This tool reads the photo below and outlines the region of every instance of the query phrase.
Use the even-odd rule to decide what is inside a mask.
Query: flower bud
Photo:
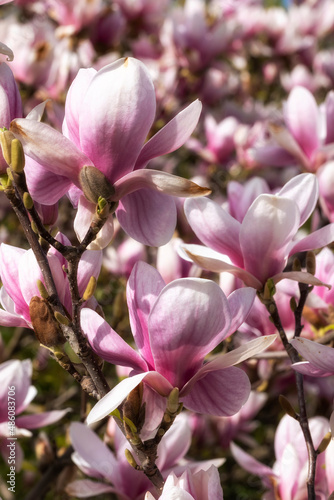
[[[31,193],[25,192],[23,195],[23,201],[24,207],[28,210],[32,209],[34,204],[33,200],[30,194]]]
[[[0,142],[3,156],[7,164],[10,165],[11,163],[11,144],[12,142],[15,138],[14,134],[8,130],[2,130],[4,129],[0,130]]]
[[[37,296],[33,296],[29,305],[29,312],[33,329],[40,343],[47,347],[51,347],[65,343],[66,340],[63,335],[59,324],[56,320],[52,309],[47,300]]]
[[[20,173],[23,172],[25,164],[25,158],[23,148],[21,143],[18,139],[14,138],[11,143],[11,162],[10,164],[12,168],[16,173]]]
[[[93,295],[95,291],[97,283],[96,278],[93,276],[91,276],[91,277],[86,288],[82,297],[83,301],[86,301],[90,299]]]
[[[306,271],[313,275],[315,275],[316,269],[316,260],[314,251],[308,251],[306,255]]]
[[[114,196],[115,191],[113,187],[100,170],[93,166],[84,166],[81,170],[79,176],[79,180],[84,194],[87,199],[93,203],[97,204],[100,197],[105,198],[107,201],[113,194]]]
[[[287,398],[284,395],[280,394],[279,397],[279,401],[280,405],[285,412],[290,416],[295,419],[296,419],[297,415],[291,404]]]
[[[323,453],[321,452],[325,451],[329,444],[332,438],[331,432],[329,431],[324,437],[321,442],[319,446],[318,447],[317,452],[319,453]]]

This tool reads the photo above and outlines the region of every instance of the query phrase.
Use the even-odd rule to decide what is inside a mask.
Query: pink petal
[[[180,112],[157,133],[144,145],[136,162],[135,168],[137,169],[144,168],[148,162],[151,159],[174,151],[183,145],[190,136],[195,128],[199,119],[202,107],[201,101],[196,100],[181,112]]]
[[[301,218],[300,223],[301,227],[311,215],[316,205],[319,195],[319,190],[316,175],[304,173],[306,174],[301,174],[294,177],[288,182],[284,186],[277,194],[279,196],[291,199],[296,203],[299,209]]]
[[[129,312],[131,329],[135,342],[139,352],[151,368],[154,368],[154,362],[151,351],[148,330],[148,317],[159,294],[165,286],[165,284],[160,274],[151,266],[143,262],[138,262],[133,268],[127,284],[127,300]]]
[[[150,343],[156,370],[164,376],[174,386],[181,388],[201,365],[204,358],[221,340],[231,324],[230,314],[227,300],[219,286],[210,280],[186,278],[173,281],[163,289],[154,305],[149,318],[149,327]]]
[[[299,211],[296,203],[289,199],[276,196],[263,194],[258,197],[253,203],[245,216],[241,226],[240,237],[240,244],[244,258],[244,268],[264,284],[272,276],[283,270],[286,264],[288,253],[287,247],[298,230],[300,218]]]
[[[284,279],[288,279],[302,283],[308,284],[316,286],[325,286],[329,288],[331,288],[331,286],[321,281],[311,274],[306,272],[300,271],[302,272],[295,272],[291,271],[293,272],[285,272],[279,273],[271,278],[275,284]]]
[[[20,316],[0,309],[0,324],[1,326],[10,327],[21,327],[30,328],[30,327],[26,321]]]
[[[86,480],[77,480],[70,483],[66,486],[65,490],[68,495],[73,496],[79,498],[89,498],[94,497],[100,495],[104,493],[117,493],[117,489],[110,485],[105,484],[92,481],[93,480],[84,479]]]
[[[122,198],[116,211],[116,215],[120,224],[126,233],[137,241],[149,246],[160,246],[166,244],[171,238],[175,229],[176,223],[176,208],[173,198],[165,194],[147,189],[141,189]]]
[[[264,465],[245,452],[239,447],[234,443],[230,444],[232,454],[240,466],[252,474],[262,477],[264,476],[270,478],[277,476],[272,469]]]
[[[130,367],[142,371],[146,371],[147,367],[145,363],[136,351],[129,346],[109,325],[103,318],[94,311],[85,307],[81,312],[81,322],[82,328],[88,339],[90,344],[96,353],[102,358],[113,364]]]
[[[291,92],[288,98],[284,112],[285,121],[289,129],[298,143],[309,158],[311,158],[313,154],[320,144],[319,137],[319,111],[315,100],[312,94],[304,87],[296,86]]]
[[[154,120],[156,107],[155,91],[149,72],[143,63],[131,57],[117,61],[101,69],[93,78],[86,92],[79,121],[80,139],[82,150],[105,175],[112,184],[121,177],[133,170],[135,163]]]
[[[83,195],[79,199],[78,210],[75,217],[74,222],[74,229],[79,240],[79,242],[83,240],[91,224],[95,214],[96,206],[85,198]],[[113,214],[110,214],[106,222],[93,241],[88,247],[89,250],[100,250],[106,247],[110,242],[113,236],[114,232],[113,218]]]
[[[111,199],[119,200],[124,196],[140,189],[147,188],[173,196],[180,197],[196,197],[210,194],[211,190],[207,188],[199,186],[190,180],[164,172],[155,170],[148,169],[146,170],[137,170],[126,175],[119,180],[114,184],[115,194]]]
[[[192,432],[190,427],[188,417],[182,412],[176,419],[169,431],[164,437],[158,447],[158,457],[157,464],[160,470],[164,469],[165,470],[179,462],[186,454],[190,447],[191,443]]]
[[[235,367],[231,367],[223,370],[219,370],[209,373],[195,383],[190,391],[184,397],[181,391],[180,398],[186,408],[199,413],[221,416],[231,416],[238,412],[246,402],[249,396],[251,388],[250,382],[246,373],[240,369]]]
[[[20,315],[25,315],[26,318],[29,318],[28,306],[22,294],[19,284],[19,261],[26,252],[26,250],[2,243],[0,247],[0,268],[1,280],[6,291],[15,304],[15,312]]]
[[[86,250],[83,254],[80,260],[78,267],[78,271],[77,275],[78,281],[78,286],[80,295],[83,295],[89,281],[92,276],[98,279],[100,273],[102,262],[103,255],[102,251],[98,251]]]
[[[304,168],[308,169],[310,168],[310,164],[309,160],[305,154],[297,140],[293,136],[290,131],[283,126],[276,124],[272,123],[269,125],[269,129],[273,137],[280,146],[286,150],[287,154],[292,155],[292,162],[290,159],[290,164],[293,163],[294,157]],[[273,159],[269,161],[268,165],[273,164],[274,158],[278,157],[278,161],[280,160],[280,156],[279,151],[275,150],[271,152],[274,153]],[[283,167],[286,163],[284,161],[286,157],[282,153],[282,161],[278,164]],[[263,150],[262,155],[262,164],[265,159],[265,153]],[[254,156],[258,159],[259,154]],[[268,155],[270,149],[266,154]]]
[[[28,395],[31,384],[32,364],[30,360],[18,361],[20,360],[9,360],[0,365],[0,409],[1,420],[5,420],[7,415],[8,391],[8,387],[15,386],[15,408],[16,414],[18,414],[25,409],[25,402]]]
[[[289,255],[293,255],[298,252],[316,249],[326,246],[334,241],[334,222],[321,228],[302,239],[297,242],[290,250]]]
[[[296,338],[290,341],[290,342],[297,351],[308,361],[315,367],[325,372],[329,372],[334,375],[334,349],[328,346],[325,346],[307,339],[301,338]]]
[[[18,119],[12,121],[10,129],[14,134],[22,143],[26,154],[52,172],[58,175],[64,176],[71,180],[74,184],[80,187],[78,179],[80,169],[85,165],[91,165],[91,160],[75,147],[75,145],[60,133],[47,124],[27,119]]]
[[[57,410],[46,412],[42,412],[37,414],[20,416],[16,420],[16,426],[27,429],[34,429],[42,427],[53,424],[53,423],[57,422],[67,414],[70,409],[66,409],[64,410]]]
[[[232,321],[229,329],[229,333],[232,333],[236,331],[246,319],[253,305],[256,294],[256,290],[253,288],[247,288],[249,287],[237,289],[228,296],[228,302]]]
[[[232,217],[216,203],[206,198],[185,200],[184,210],[189,223],[198,238],[207,246],[217,251],[230,257],[234,265],[242,267],[243,259],[240,251],[239,242],[240,223]]]

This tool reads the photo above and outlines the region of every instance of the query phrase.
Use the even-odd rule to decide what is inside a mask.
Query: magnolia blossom
[[[209,500],[213,499],[218,500],[223,500],[223,491],[220,482],[219,472],[213,464],[208,470],[201,470],[193,474],[190,470],[186,470],[179,479],[173,472],[169,475],[165,483],[161,496],[158,496],[159,500],[169,500],[173,499],[178,500]],[[157,497],[148,492],[145,497],[145,500],[153,500]]]
[[[98,437],[90,428],[83,424],[77,422],[71,424],[70,431],[71,442],[75,451],[72,457],[73,462],[86,474],[99,480],[93,481],[87,479],[71,482],[66,488],[67,494],[81,498],[90,497],[111,491],[124,500],[133,500],[142,499],[147,490],[153,490],[151,483],[145,475],[130,466],[125,455],[125,450],[130,447],[128,442],[116,425],[113,438],[114,453]],[[176,419],[173,425],[163,438],[158,447],[158,457],[156,463],[164,478],[173,470],[180,474],[187,468],[194,473],[202,470],[206,470],[213,466],[219,467],[225,460],[219,459],[197,462],[192,462],[184,458],[191,444],[191,432],[185,414],[181,414]]]
[[[130,276],[127,286],[127,297],[131,326],[137,350],[133,349],[109,326],[107,322],[92,310],[83,309],[81,316],[82,327],[92,347],[97,354],[111,363],[133,367],[133,376],[124,380],[96,404],[86,420],[89,424],[104,417],[116,408],[135,387],[143,381],[165,398],[175,386],[180,389],[180,399],[186,408],[202,413],[217,415],[231,415],[237,412],[246,401],[250,391],[250,383],[244,371],[234,366],[270,345],[275,340],[276,335],[260,338],[224,355],[217,355],[210,363],[203,364],[204,358],[225,338],[233,333],[245,319],[253,303],[255,290],[248,288],[237,290],[227,298],[219,287],[212,281],[193,278],[178,279],[166,286],[158,272],[147,264],[137,262]]]
[[[37,389],[31,385],[32,367],[31,359],[22,361],[16,360],[10,360],[0,364],[0,451],[6,462],[9,456],[9,450],[8,445],[10,441],[10,437],[31,437],[32,433],[27,429],[33,429],[43,427],[54,423],[61,419],[69,410],[41,412],[37,414],[27,415],[19,415],[26,410],[28,406],[37,394]],[[15,440],[16,467],[18,471],[22,465],[23,453],[18,441]],[[15,426],[9,425],[9,410],[13,409],[15,417]],[[8,404],[12,401],[15,401],[15,405]],[[13,392],[12,399],[8,398]]]
[[[21,140],[26,154],[39,164],[27,169],[28,185],[34,199],[45,204],[52,204],[71,189],[71,197],[74,202],[80,200],[79,213],[75,221],[75,229],[80,239],[84,236],[94,215],[97,201],[100,194],[110,202],[116,210],[116,215],[123,229],[133,238],[145,244],[159,247],[171,238],[176,222],[176,207],[172,196],[203,196],[211,191],[198,186],[190,181],[159,171],[145,169],[148,162],[153,158],[173,151],[183,145],[195,128],[201,111],[200,101],[194,101],[148,141],[144,143],[154,120],[156,108],[155,90],[149,73],[143,63],[131,57],[117,61],[97,71],[93,69],[80,70],[69,90],[65,105],[65,116],[62,134],[46,124],[24,119],[13,120],[11,129],[15,136]],[[103,229],[103,236],[92,248],[101,248],[110,242],[113,231],[112,214]],[[82,189],[87,198],[81,197]],[[101,192],[101,182],[104,188]]]
[[[323,283],[307,272],[283,272],[289,257],[295,253],[322,247],[334,241],[334,224],[330,224],[295,242],[298,230],[313,212],[318,198],[318,185],[316,177],[312,174],[300,174],[289,181],[276,195],[262,194],[256,197],[244,216],[241,223],[216,203],[206,198],[185,201],[185,211],[188,221],[196,235],[208,248],[197,245],[183,245],[186,252],[195,263],[206,269],[216,272],[229,272],[244,281],[246,285],[261,290],[268,279],[272,278],[275,283],[285,278],[315,285],[322,285]]]
[[[308,496],[306,483],[308,470],[308,452],[302,431],[298,422],[286,414],[279,423],[275,436],[275,448],[276,462],[272,468],[262,464],[233,443],[231,445],[231,450],[234,457],[243,468],[252,474],[260,476],[264,486],[273,494],[263,498],[279,498],[283,500],[307,500]],[[318,456],[315,478],[315,490],[317,497],[322,500],[326,500],[332,491],[333,479],[333,460],[331,456],[333,449],[333,448]],[[329,421],[322,417],[314,417],[309,420],[310,431],[316,450],[329,429]]]
[[[40,292],[37,285],[38,280],[45,284],[41,270],[32,250],[26,250],[2,243],[0,247],[0,273],[3,286],[0,291],[0,301],[3,309],[0,309],[0,324],[4,326],[18,326],[32,328],[29,307],[31,300],[34,296],[40,297]],[[47,257],[60,300],[68,312],[72,312],[72,305],[68,280],[63,268],[67,263],[60,253],[50,247]],[[79,263],[78,272],[78,283],[80,295],[84,293],[91,276],[98,277],[102,261],[102,252],[97,252],[86,250]],[[71,243],[64,235],[58,234],[57,239],[66,245]]]

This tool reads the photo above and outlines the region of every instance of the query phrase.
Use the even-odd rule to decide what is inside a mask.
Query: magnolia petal
[[[254,339],[239,347],[225,354],[216,355],[213,360],[203,365],[201,369],[196,373],[182,389],[182,395],[188,394],[192,388],[195,382],[203,377],[208,373],[218,370],[222,370],[244,361],[268,348],[277,338],[277,334],[265,336]]]
[[[26,119],[28,119],[36,121],[41,121],[43,114],[45,110],[46,104],[52,99],[48,99],[37,105],[27,114]]]
[[[139,154],[154,120],[156,108],[156,101],[154,85],[148,70],[142,62],[132,57],[120,59],[98,71],[91,81],[88,87],[83,100],[79,121],[80,141],[82,150],[103,173],[112,184],[123,176],[132,171]]]
[[[13,386],[15,387],[15,397],[16,405],[15,409],[17,414],[23,411],[26,407],[25,402],[26,402],[30,392],[32,371],[32,364],[30,359],[27,359],[22,362],[18,360],[10,360],[5,362],[0,365],[0,415],[7,415],[6,411],[8,398],[8,387]]]
[[[205,356],[220,342],[229,328],[231,319],[227,299],[218,285],[210,280],[190,278],[174,280],[163,289],[153,307],[149,317],[149,328],[150,344],[156,370],[166,378],[173,386],[181,388],[189,378],[201,365]]]
[[[13,52],[8,46],[1,42],[0,43],[0,53],[7,56],[7,61],[13,61],[14,57],[14,53]],[[5,3],[7,3],[12,0],[6,0],[8,1],[3,1],[2,4]]]
[[[185,200],[184,211],[190,225],[198,238],[207,246],[217,251],[230,257],[233,263],[238,266],[242,266],[243,262],[242,256],[240,252],[239,241],[240,223],[236,220],[216,203],[206,198]]]
[[[308,361],[315,367],[325,372],[329,372],[334,375],[334,349],[328,346],[322,345],[316,342],[303,338],[296,338],[290,341],[290,342],[297,351]]]
[[[154,362],[151,351],[148,330],[148,317],[158,296],[164,287],[165,284],[161,276],[155,268],[143,262],[137,262],[134,266],[127,284],[127,301],[129,313],[131,329],[135,342],[139,352],[149,365],[154,369]]]
[[[26,320],[25,320],[20,316],[0,309],[0,324],[1,326],[10,327],[23,327],[30,328],[30,327]]]
[[[316,205],[319,195],[319,190],[317,178],[314,174],[305,173],[296,176],[286,183],[282,189],[276,195],[290,199],[296,202],[300,212],[300,226],[302,226],[311,215]]]
[[[0,270],[1,280],[6,291],[15,304],[15,312],[20,315],[23,315],[26,319],[29,318],[28,306],[24,298],[19,285],[19,264],[20,260],[26,252],[26,250],[3,243],[0,246]]]
[[[123,197],[116,211],[116,215],[121,226],[128,235],[145,245],[154,246],[160,246],[166,244],[171,238],[175,229],[177,216],[175,203],[173,198],[163,193],[154,191],[150,189],[141,189]]]
[[[157,133],[144,145],[136,162],[135,169],[140,169],[145,167],[149,160],[158,156],[161,156],[174,151],[183,145],[190,136],[197,125],[202,108],[202,103],[198,100],[196,100],[181,112],[180,112]]]
[[[53,423],[57,422],[67,414],[70,410],[69,408],[64,410],[55,410],[47,412],[43,412],[36,414],[17,417],[16,421],[16,425],[19,427],[29,429],[34,429],[42,427],[53,424]]]
[[[194,197],[208,195],[212,191],[208,188],[202,187],[187,179],[170,174],[166,172],[148,169],[144,169],[131,172],[123,177],[114,184],[115,192],[111,199],[119,200],[124,196],[140,189],[147,188],[173,196],[180,197]]]
[[[292,367],[295,371],[304,375],[310,376],[313,377],[325,377],[332,376],[333,374],[333,370],[329,371],[325,371],[311,364],[310,362],[306,361],[301,361],[303,362],[298,362],[293,364]]]
[[[252,456],[245,452],[239,447],[234,443],[232,441],[230,447],[232,454],[239,465],[247,471],[253,474],[261,477],[265,476],[269,478],[277,476],[272,469],[256,460]]]
[[[110,363],[117,365],[126,366],[142,371],[146,371],[147,367],[146,364],[136,351],[129,346],[109,325],[101,316],[91,309],[83,308],[81,312],[81,322],[82,328],[87,337],[89,342],[93,349],[101,358],[106,360]]]
[[[86,479],[84,480],[77,480],[70,483],[66,486],[65,491],[69,496],[73,496],[79,498],[89,498],[106,493],[118,493],[117,489],[110,485],[105,484],[96,482],[91,480]]]
[[[240,235],[240,245],[244,260],[244,269],[248,271],[264,284],[272,276],[282,271],[285,267],[288,253],[287,248],[298,229],[300,220],[300,214],[296,203],[290,199],[272,195],[262,194],[253,203],[245,216],[241,226]]]
[[[102,264],[103,255],[102,251],[97,251],[87,250],[83,253],[79,262],[78,269],[77,277],[79,293],[82,296],[86,288],[91,277],[95,277],[97,281],[99,276]]]
[[[95,215],[96,205],[87,200],[83,195],[79,199],[78,209],[74,221],[74,229],[79,241],[83,240],[92,222]],[[93,241],[88,247],[88,250],[101,250],[109,244],[114,234],[113,214],[110,214],[107,220]]]
[[[304,87],[296,86],[290,93],[284,109],[284,116],[286,124],[301,148],[306,154],[308,158],[311,158],[313,154],[320,144],[319,135],[319,129],[320,125],[319,120],[319,112],[315,99],[309,90]]]
[[[289,255],[292,255],[299,252],[311,250],[321,248],[328,245],[334,241],[334,222],[321,228],[302,239],[297,242],[291,249]]]
[[[251,389],[250,381],[246,373],[240,369],[235,367],[231,367],[223,370],[218,370],[207,374],[193,385],[191,391],[184,395],[181,390],[180,399],[186,408],[199,413],[220,416],[231,416],[238,412],[248,399]]]
[[[229,330],[229,334],[234,333],[241,325],[246,319],[253,305],[255,299],[256,293],[256,289],[248,287],[238,289],[231,293],[228,297],[228,302],[232,319],[231,324]]]
[[[169,394],[173,387],[162,376],[155,372],[145,372],[133,376],[123,380],[105,396],[99,401],[95,405],[88,415],[86,421],[87,425],[90,425],[102,419],[108,415],[118,407],[132,390],[136,387],[146,378],[150,386],[166,396]]]
[[[307,157],[296,140],[288,129],[285,127],[277,124],[271,123],[269,127],[271,134],[278,144],[283,148],[290,154],[299,161],[301,165],[308,169],[309,166],[309,161]]]
[[[287,151],[283,147],[277,146],[269,145],[267,146],[259,147],[255,149],[251,149],[251,154],[255,161],[261,165],[268,167],[269,166],[283,167],[287,166],[291,166],[292,163],[294,163],[294,156]],[[303,157],[304,161],[307,159]]]
[[[331,285],[325,283],[316,278],[315,276],[309,273],[305,272],[297,272],[291,271],[293,272],[285,272],[279,273],[276,275],[272,277],[273,283],[276,284],[280,281],[284,279],[288,279],[302,283],[308,284],[316,286],[325,286],[330,289]]]
[[[210,255],[214,255],[207,248],[196,245],[183,245],[182,247],[186,253],[194,263],[203,268],[211,271],[220,273],[224,272],[228,272],[240,279],[244,282],[246,286],[260,290],[263,288],[263,284],[254,276],[248,272],[223,260],[223,255],[221,258],[214,258]],[[217,257],[220,255],[216,252]]]
[[[52,172],[66,177],[79,187],[79,173],[81,168],[85,165],[91,165],[91,160],[75,147],[75,145],[60,133],[48,125],[44,123],[22,118],[23,119],[17,119],[11,122],[10,129],[17,138],[21,141],[26,154]]]
[[[182,412],[176,419],[169,431],[159,444],[157,464],[160,470],[164,470],[171,468],[181,460],[186,454],[190,447],[192,438],[192,432],[190,426],[188,417]]]

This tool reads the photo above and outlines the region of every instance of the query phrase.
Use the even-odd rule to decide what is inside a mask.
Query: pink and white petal
[[[248,287],[244,288],[240,288],[231,293],[228,297],[228,302],[230,310],[230,314],[232,319],[228,334],[234,333],[241,325],[246,319],[253,305],[256,295],[256,289]]]
[[[71,180],[74,184],[80,187],[79,180],[79,173],[81,168],[85,165],[92,165],[91,160],[78,150],[75,145],[60,133],[48,125],[44,123],[22,118],[23,119],[17,119],[11,122],[10,129],[13,133],[22,143],[25,153],[33,159],[55,174],[64,176]]]
[[[46,412],[42,412],[37,414],[27,415],[17,417],[16,421],[16,425],[23,428],[30,429],[34,429],[39,428],[50,425],[57,422],[65,416],[72,409],[68,409],[62,410],[57,410]]]
[[[325,286],[328,288],[332,287],[331,286],[321,281],[311,274],[306,272],[300,271],[302,272],[296,272],[292,271],[290,272],[285,272],[279,273],[276,275],[272,277],[273,283],[276,284],[282,280],[287,279],[300,282],[301,283],[309,284],[315,286]]]
[[[223,370],[242,362],[263,351],[269,347],[277,338],[277,334],[265,336],[254,339],[239,347],[225,354],[221,354],[214,356],[212,360],[202,366],[202,367],[189,381],[182,389],[182,394],[187,395],[192,388],[195,382],[211,372],[218,370]]]
[[[238,446],[232,442],[230,446],[231,451],[233,456],[239,465],[247,471],[252,474],[260,476],[260,477],[275,478],[276,475],[272,469],[256,460],[252,456],[245,452]]]
[[[166,397],[164,397],[159,394],[147,384],[144,384],[143,391],[143,397],[142,401],[145,406],[145,420],[142,430],[141,428],[140,436],[143,441],[154,438],[156,434],[157,429],[161,422],[166,409]],[[124,439],[123,434],[121,439]]]
[[[82,480],[77,480],[70,483],[66,486],[65,491],[69,496],[73,496],[77,498],[88,498],[95,497],[104,493],[118,493],[118,490],[113,486],[101,483],[86,479]]]
[[[239,245],[239,235],[241,226],[242,225],[216,203],[206,198],[199,198],[186,200],[184,206],[184,211],[190,225],[198,238],[206,245],[216,251],[229,256],[234,264],[243,267],[243,259]]]
[[[7,61],[13,61],[14,57],[14,54],[12,50],[6,45],[2,42],[0,42],[0,54],[6,55],[7,57]],[[3,4],[8,3],[13,0],[4,0],[0,3]]]
[[[319,195],[319,190],[317,178],[314,174],[305,173],[296,176],[286,183],[282,189],[276,194],[279,196],[291,199],[296,203],[299,209],[301,219],[300,220],[300,226],[302,226],[311,215],[316,205]]]
[[[273,123],[268,126],[272,136],[281,147],[285,149],[287,153],[297,160],[304,168],[308,169],[310,166],[310,162],[307,156],[296,139],[286,127]],[[283,167],[283,162],[279,164]],[[279,153],[275,155],[279,157]],[[290,162],[291,165],[291,159]]]
[[[32,366],[31,360],[27,359],[22,362],[18,360],[10,360],[5,362],[0,365],[0,414],[3,415],[7,406],[8,396],[8,387],[15,386],[15,395],[16,405],[15,410],[17,415],[18,414],[25,409],[26,405],[25,403],[31,386]]]
[[[198,100],[196,100],[181,112],[180,112],[157,133],[144,145],[139,155],[135,165],[135,169],[139,169],[144,168],[151,159],[174,151],[183,145],[193,132],[198,122],[202,107],[202,103]]]
[[[80,69],[69,88],[66,98],[65,107],[65,115],[63,127],[63,134],[70,139],[80,150],[79,125],[79,118],[83,108],[82,105],[84,97],[91,82],[96,73],[96,70],[92,68],[86,68],[84,69]]]
[[[294,163],[294,155],[291,154],[282,147],[269,145],[257,148],[251,149],[251,154],[254,160],[261,165],[270,166],[282,167],[289,166]],[[299,147],[299,156],[301,152],[303,160],[302,164],[308,161],[304,154],[303,154]]]
[[[25,172],[26,175],[28,188],[33,200],[45,205],[51,205],[55,203],[68,192],[71,186],[73,185],[70,179],[50,171],[31,158],[27,157],[26,159]]]
[[[334,143],[334,131],[332,125],[334,117],[334,92],[330,91],[327,95],[325,101],[326,124],[326,135],[325,144],[327,144]]]
[[[138,351],[152,369],[154,366],[154,362],[151,351],[148,330],[148,317],[158,296],[164,287],[165,283],[158,271],[151,266],[143,262],[137,262],[134,266],[127,284],[127,301],[129,313],[131,329]]]
[[[297,86],[296,85],[290,93],[284,109],[284,115],[285,121],[289,129],[300,146],[310,159],[314,151],[320,146],[319,133],[319,129],[320,125],[319,120],[319,113],[316,101],[311,93],[305,88],[305,87]]]
[[[20,316],[16,314],[12,313],[10,313],[1,309],[0,310],[0,324],[1,326],[10,327],[20,327],[31,328],[31,325],[24,319]]]
[[[229,213],[241,223],[248,209],[259,194],[270,193],[270,190],[266,180],[259,177],[253,177],[244,185],[235,181],[230,181],[227,186],[228,199]]]
[[[102,264],[102,260],[103,256],[102,251],[98,251],[86,250],[83,254],[79,262],[78,269],[77,277],[78,281],[78,286],[80,295],[83,295],[89,281],[92,276],[98,279],[100,272]]]
[[[200,245],[182,245],[182,248],[191,260],[196,264],[204,269],[219,273],[227,272],[242,280],[246,286],[260,290],[263,288],[263,284],[253,275],[246,271],[229,263],[230,259],[215,251]]]
[[[173,198],[165,194],[148,189],[141,189],[122,198],[116,211],[117,218],[124,231],[131,237],[145,245],[156,247],[166,244],[171,238],[175,229],[177,217],[176,208]]]
[[[210,280],[190,278],[176,280],[166,286],[160,294],[151,311],[148,322],[151,351],[154,359],[155,369],[165,377],[173,386],[181,388],[201,365],[204,358],[221,340],[229,327],[231,319],[227,299],[218,285]]]
[[[290,341],[290,342],[297,351],[308,361],[313,365],[318,368],[324,371],[330,372],[334,375],[334,349],[328,346],[325,346],[313,341],[307,339],[301,338],[296,338]]]
[[[148,379],[149,385],[163,395],[167,396],[173,388],[162,376],[155,372],[145,372],[133,376],[123,380],[106,395],[100,400],[95,405],[88,415],[86,421],[87,425],[90,425],[102,419],[111,413],[119,406],[132,390],[136,387],[146,378]]]
[[[258,279],[263,284],[271,277],[283,270],[286,264],[288,254],[287,247],[298,230],[300,219],[299,210],[296,203],[289,199],[272,195],[262,194],[253,203],[245,216],[241,226],[240,235],[240,243],[241,249],[244,259],[244,268]]]
[[[304,375],[316,377],[327,377],[333,375],[333,370],[329,371],[325,371],[311,364],[310,362],[306,361],[301,361],[303,362],[294,363],[291,367],[296,371]]]
[[[298,252],[306,251],[321,248],[328,245],[334,241],[334,222],[321,228],[302,239],[298,241],[295,245],[293,245],[288,255],[292,255]]]
[[[78,209],[74,221],[74,229],[80,242],[83,240],[90,226],[95,215],[96,205],[87,200],[83,195],[79,199]],[[101,250],[109,244],[114,234],[113,214],[110,214],[106,222],[93,241],[88,247],[89,250]]]
[[[173,196],[180,197],[195,197],[207,195],[211,193],[210,188],[202,187],[189,180],[166,172],[148,169],[143,169],[131,172],[119,179],[114,185],[115,193],[111,198],[117,201],[129,194],[139,190],[140,189],[149,189]]]
[[[192,433],[188,417],[184,412],[178,415],[168,433],[164,436],[159,445],[158,450],[158,455],[157,464],[160,470],[165,470],[172,467],[182,459],[186,454],[190,447],[192,438]]]
[[[207,374],[193,385],[191,390],[184,396],[181,390],[180,399],[186,408],[199,413],[220,416],[231,416],[238,412],[248,399],[251,389],[251,385],[247,374],[241,369],[234,367],[230,367],[223,370],[218,370]]]
[[[117,179],[133,170],[135,163],[154,120],[156,108],[155,90],[148,70],[142,62],[131,57],[117,61],[101,69],[93,78],[86,92],[82,105],[79,124],[80,136],[80,143],[83,151],[104,174],[113,185]]]
[[[91,309],[83,308],[81,311],[81,323],[82,329],[87,337],[90,344],[94,351],[102,358],[113,364],[130,367],[140,371],[147,371],[147,366],[145,362],[136,351],[127,344],[109,325],[101,316]]]
[[[20,260],[26,252],[26,250],[2,243],[0,246],[0,270],[1,280],[6,291],[15,304],[15,312],[20,315],[25,315],[25,317],[29,317],[28,306],[22,294],[19,284],[19,264]]]

